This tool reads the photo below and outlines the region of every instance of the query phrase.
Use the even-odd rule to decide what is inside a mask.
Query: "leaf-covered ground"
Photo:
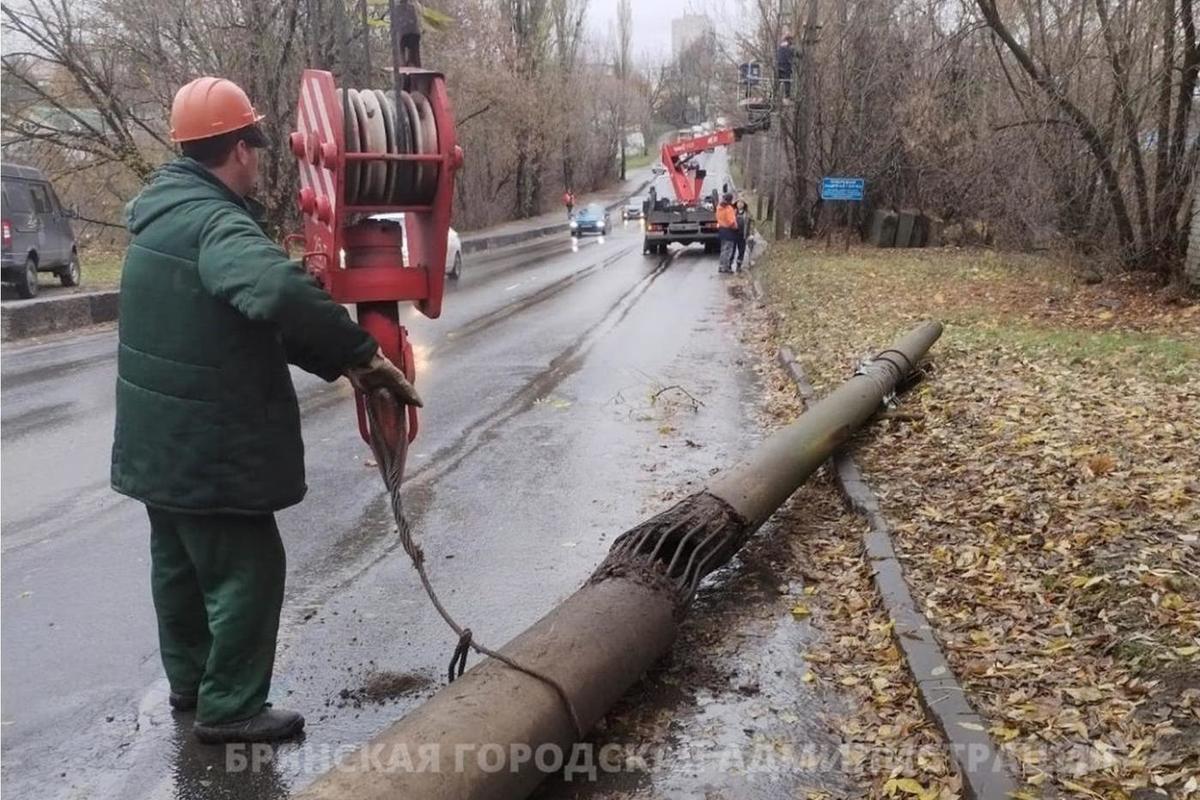
[[[752,334],[766,353],[783,343],[794,349],[820,393],[845,379],[857,359],[885,346],[922,319],[937,318],[946,324],[930,377],[901,400],[906,417],[875,423],[857,451],[893,525],[906,573],[972,702],[1011,757],[1028,797],[1148,798],[1197,796],[1200,767],[1200,306],[1167,302],[1135,279],[1084,286],[1051,260],[978,251],[858,250],[847,253],[789,244],[773,248],[757,270],[770,301]],[[847,739],[887,744],[899,753],[906,742],[929,740],[922,721],[905,714],[898,726],[887,718],[911,691],[901,680],[875,679],[891,658],[879,631],[860,623],[857,606],[873,604],[856,541],[824,541],[842,572],[825,568],[841,596],[830,599],[825,653],[816,653],[818,677],[871,687],[847,728]],[[956,787],[934,755],[929,764],[885,758],[866,778],[871,795],[955,796]],[[773,403],[781,418],[797,412],[783,392]]]

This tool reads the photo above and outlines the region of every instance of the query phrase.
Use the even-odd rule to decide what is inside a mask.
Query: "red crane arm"
[[[690,161],[696,155],[718,146],[725,146],[735,143],[741,136],[743,131],[735,128],[726,128],[704,135],[683,139],[663,145],[661,153],[662,162],[670,177],[677,202],[688,205],[694,205],[700,197],[705,173]]]

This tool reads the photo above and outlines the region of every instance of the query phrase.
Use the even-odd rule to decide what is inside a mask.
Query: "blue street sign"
[[[820,196],[822,200],[833,201],[863,201],[865,191],[865,178],[824,177],[821,186]]]

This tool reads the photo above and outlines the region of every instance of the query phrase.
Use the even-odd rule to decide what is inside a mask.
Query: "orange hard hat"
[[[193,80],[180,89],[175,95],[170,116],[171,140],[176,143],[200,140],[231,132],[257,123],[263,119],[263,115],[257,113],[246,94],[238,85],[226,79],[206,76]]]

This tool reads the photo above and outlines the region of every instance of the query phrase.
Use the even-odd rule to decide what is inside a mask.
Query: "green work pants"
[[[285,552],[273,515],[189,514],[148,507],[151,529],[151,586],[158,623],[161,656],[172,692],[198,696],[197,721],[206,724],[243,720],[258,713],[264,706],[270,688],[285,578]]]

